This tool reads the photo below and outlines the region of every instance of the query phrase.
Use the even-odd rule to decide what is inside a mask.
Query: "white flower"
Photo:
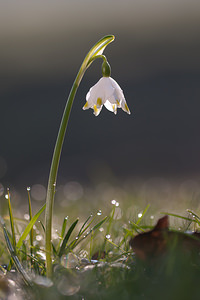
[[[121,108],[130,115],[130,111],[128,107],[122,90],[116,81],[110,77],[102,77],[89,91],[86,96],[86,103],[83,107],[84,110],[91,108],[95,111],[94,112],[95,116],[98,116],[102,109],[103,105],[109,110],[115,114],[117,113],[117,108]]]

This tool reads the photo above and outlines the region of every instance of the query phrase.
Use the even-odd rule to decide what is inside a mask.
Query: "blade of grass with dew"
[[[184,220],[191,221],[192,222],[196,222],[196,220],[186,217],[176,214],[165,212],[161,212],[161,214],[163,214],[175,217],[180,218]]]
[[[58,254],[59,259],[64,253],[66,245],[71,235],[77,224],[79,220],[78,218],[70,227],[64,238],[59,251]]]
[[[92,215],[90,215],[83,224],[80,230],[79,231],[78,236],[80,236],[82,232],[83,234],[94,220],[96,218],[96,214],[95,216],[85,229],[84,228],[88,221],[91,219]]]
[[[108,239],[107,238],[107,242],[114,246],[116,248],[120,250],[123,254],[127,252],[128,251],[124,251],[120,246],[116,244],[112,241]]]
[[[91,221],[89,223],[85,228],[85,226],[89,220],[92,216],[92,215],[89,216],[84,223],[81,228],[77,236],[79,239],[84,233],[91,225],[97,217],[97,214],[95,214]]]
[[[45,209],[46,205],[45,203],[39,210],[32,218],[26,227],[19,240],[16,246],[19,250],[20,248],[21,247],[23,242],[26,238],[33,226],[39,217]]]
[[[113,206],[113,208],[110,214],[109,222],[107,228],[104,240],[104,243],[103,243],[101,251],[104,251],[105,249],[105,245],[106,247],[107,240],[106,236],[109,234],[113,220],[115,212],[115,208],[117,207]]]
[[[43,223],[40,219],[38,222],[41,226],[45,234],[45,228]]]
[[[79,243],[86,239],[89,235],[100,227],[109,217],[106,216],[106,217],[93,227],[90,230],[84,237],[80,238],[80,235],[79,238],[72,241],[67,248],[69,249],[69,251],[74,249]]]
[[[32,218],[32,208],[31,201],[30,192],[30,188],[28,187],[27,189],[28,199],[29,215],[29,219],[31,222]],[[33,245],[33,228],[31,228],[30,233],[30,255],[33,256],[33,248],[34,250]],[[33,261],[31,259],[31,266],[33,265]]]
[[[0,215],[0,221],[4,234],[4,235],[6,242],[8,250],[16,267],[16,268],[18,271],[22,276],[26,284],[31,286],[32,284],[30,277],[28,275],[22,266],[16,254],[16,252],[12,245],[12,243],[10,241],[7,230],[5,223],[2,217]]]
[[[145,230],[143,230],[141,226],[138,225],[138,224],[131,221],[130,222],[131,227],[132,225],[132,230],[133,230],[138,234],[142,232],[140,231],[145,232]]]
[[[150,206],[150,204],[148,204],[145,208],[141,216],[140,216],[135,224],[138,225],[139,225],[139,224],[144,217],[148,210]]]
[[[187,210],[188,212],[192,214],[199,226],[200,226],[200,217],[192,211],[188,209]]]
[[[75,243],[71,249],[73,249],[81,242],[91,234],[91,233],[96,231],[99,227],[103,225],[104,221],[105,223],[106,221],[109,217],[106,216],[106,217],[93,227],[89,230],[89,231],[84,237],[80,238],[79,239],[75,241]]]
[[[57,248],[57,253],[60,248],[61,242],[63,241],[66,229],[68,218],[68,216],[64,218],[61,231],[60,238]]]
[[[14,225],[14,220],[12,210],[10,196],[10,192],[8,188],[7,190],[8,202],[8,206],[10,219],[10,223],[12,235],[12,240],[14,249],[16,249],[16,239]]]

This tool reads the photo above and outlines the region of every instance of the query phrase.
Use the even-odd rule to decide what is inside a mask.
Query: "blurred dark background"
[[[67,97],[74,79],[84,57],[95,42],[105,35],[114,33],[116,40],[106,48],[105,53],[112,67],[112,77],[121,85],[132,114],[130,116],[119,110],[116,117],[104,108],[99,116],[95,117],[90,110],[83,112],[82,107],[85,102],[85,96],[90,87],[101,77],[101,61],[96,61],[86,73],[76,96],[64,145],[59,173],[60,182],[67,180],[87,182],[93,182],[100,179],[137,177],[148,178],[153,176],[174,178],[179,177],[198,178],[200,171],[200,57],[200,2],[193,0],[189,1],[179,0],[126,0],[120,1],[108,0],[97,1],[93,0],[39,1],[19,1],[15,2],[0,1],[0,96],[1,100],[0,135],[0,177],[1,189],[8,186],[20,189],[36,183],[47,184],[48,174],[53,150],[58,129]]]

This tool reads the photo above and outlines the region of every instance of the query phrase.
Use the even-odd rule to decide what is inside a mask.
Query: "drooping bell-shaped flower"
[[[122,90],[118,84],[114,79],[110,77],[110,67],[107,61],[104,61],[102,65],[102,69],[103,77],[91,88],[90,89],[86,96],[86,103],[83,107],[84,110],[91,108],[95,111],[94,112],[95,116],[98,116],[104,104],[104,106],[110,111],[115,113],[113,114],[117,114],[117,108],[121,108],[130,115],[130,111],[128,107]]]

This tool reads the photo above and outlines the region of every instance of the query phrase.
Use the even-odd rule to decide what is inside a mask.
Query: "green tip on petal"
[[[102,104],[102,99],[99,97],[97,100],[97,107],[100,107]]]
[[[127,104],[125,102],[125,109],[128,114],[132,114],[131,113],[129,109]]]

